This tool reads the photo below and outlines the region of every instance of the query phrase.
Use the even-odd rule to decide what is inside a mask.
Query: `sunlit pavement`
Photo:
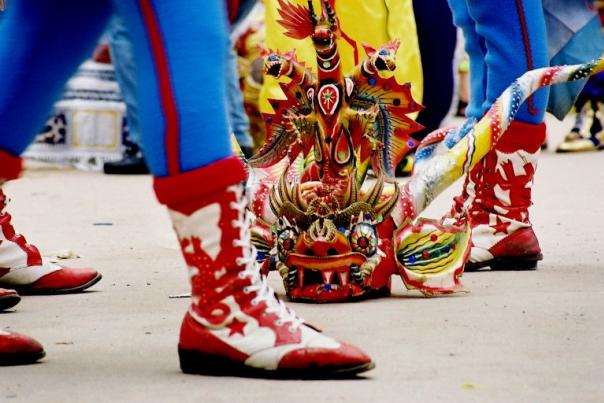
[[[349,381],[311,382],[253,380],[183,375],[179,370],[176,351],[178,325],[189,300],[175,297],[188,292],[186,274],[164,209],[155,202],[149,177],[117,177],[59,169],[32,169],[23,179],[5,186],[12,199],[9,207],[17,227],[45,252],[71,251],[81,258],[66,262],[75,266],[95,266],[105,277],[92,291],[80,295],[27,297],[13,310],[0,315],[0,326],[27,333],[39,339],[46,346],[47,358],[39,365],[0,368],[0,402],[356,402],[604,402],[604,274],[604,153],[559,155],[547,150],[540,160],[531,215],[546,258],[535,272],[482,272],[465,274],[463,281],[470,293],[443,298],[422,298],[418,293],[404,291],[399,278],[394,278],[395,289],[393,297],[351,304],[321,305],[292,304],[303,317],[336,337],[363,347],[378,365],[362,379]],[[569,125],[552,124],[548,144],[553,150]],[[428,215],[437,216],[448,207],[455,188],[428,210]],[[280,293],[284,292],[277,274],[273,273],[270,280]]]

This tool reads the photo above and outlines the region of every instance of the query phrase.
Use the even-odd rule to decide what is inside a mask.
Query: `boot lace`
[[[275,321],[275,326],[280,326],[286,323],[290,323],[289,331],[293,333],[304,323],[304,320],[296,315],[294,311],[286,306],[277,296],[274,290],[268,285],[267,278],[260,273],[260,267],[256,259],[257,250],[251,243],[251,227],[255,220],[254,214],[247,209],[247,201],[246,197],[240,197],[238,202],[231,202],[230,207],[238,211],[238,219],[232,222],[233,228],[240,228],[240,238],[233,241],[233,246],[241,248],[242,256],[236,259],[236,264],[245,267],[238,275],[241,279],[249,278],[252,283],[244,288],[244,293],[256,293],[256,297],[251,302],[252,305],[257,305],[261,302],[265,302],[267,307],[265,313],[275,313],[279,319]]]

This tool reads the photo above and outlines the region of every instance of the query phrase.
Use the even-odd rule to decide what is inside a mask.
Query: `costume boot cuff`
[[[511,153],[521,149],[533,154],[538,151],[543,143],[544,143],[546,134],[546,127],[545,123],[537,124],[530,124],[517,121],[513,121],[500,139],[496,146],[497,150],[507,153]]]
[[[7,152],[0,149],[0,183],[10,180],[18,178],[21,172],[22,168],[22,159]]]
[[[181,204],[197,199],[202,199],[223,190],[229,186],[241,183],[247,178],[247,173],[243,164],[239,158],[235,157],[228,157],[201,168],[173,176],[165,177],[154,177],[154,189],[159,202],[168,206]]]

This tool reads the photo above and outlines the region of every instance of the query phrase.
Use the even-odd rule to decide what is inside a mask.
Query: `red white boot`
[[[45,356],[45,352],[41,344],[33,338],[17,333],[0,330],[0,366],[31,364],[41,359]]]
[[[78,292],[88,288],[96,283],[101,279],[101,275],[94,269],[74,269],[60,266],[44,260],[36,247],[28,243],[24,236],[17,233],[11,223],[12,217],[5,210],[7,199],[1,188],[2,183],[6,180],[16,178],[20,172],[21,164],[20,159],[0,150],[0,286],[17,290],[21,294],[58,294]]]
[[[247,203],[241,183],[246,176],[243,166],[237,158],[227,158],[203,168],[173,177],[155,179],[155,189],[159,200],[167,205],[188,268],[192,286],[192,303],[183,320],[178,348],[183,372],[210,375],[251,376],[294,378],[327,378],[351,376],[374,367],[370,358],[357,348],[337,341],[324,335],[308,325],[280,301],[261,273],[250,238],[250,226],[254,218],[246,208]]]
[[[467,176],[462,196],[455,199],[454,211],[459,212],[463,207],[468,210],[472,229],[472,250],[465,270],[470,271],[489,266],[493,269],[504,270],[515,270],[536,269],[538,261],[542,259],[541,249],[529,219],[528,209],[531,204],[531,190],[537,163],[537,158],[541,145],[545,139],[545,124],[535,125],[514,121],[502,137],[496,146]]]

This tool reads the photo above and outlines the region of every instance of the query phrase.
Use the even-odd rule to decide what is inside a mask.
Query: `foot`
[[[32,338],[18,333],[5,331],[0,330],[0,366],[19,365],[31,364],[36,362],[45,356],[45,352],[42,345]]]
[[[489,247],[481,243],[480,227],[473,229],[473,242],[475,243],[472,247],[469,260],[466,264],[465,271],[475,271],[485,267],[489,267],[493,270],[536,270],[538,261],[542,260],[543,256],[536,235],[531,227],[522,227],[500,239],[493,245]]]
[[[536,269],[538,261],[542,259],[541,250],[529,219],[529,208],[531,204],[531,192],[534,174],[536,170],[538,153],[545,138],[545,124],[535,125],[513,121],[498,143],[495,149],[488,153],[481,162],[472,169],[466,179],[462,196],[455,199],[455,205],[452,211],[453,215],[460,211],[467,209],[472,229],[472,247],[469,260],[465,267],[465,271],[472,271],[484,267],[490,267],[495,270],[527,270]]]
[[[12,217],[5,209],[7,199],[0,187],[0,287],[13,289],[22,294],[59,294],[79,292],[89,288],[100,280],[102,276],[94,269],[74,269],[61,266],[45,260],[40,253],[36,246],[28,243],[25,237],[17,232],[12,224]]]
[[[255,250],[251,245],[250,226],[252,219],[247,210],[242,186],[238,185],[209,197],[193,210],[170,211],[191,274],[193,303],[185,316],[181,329],[179,348],[180,361],[183,372],[195,374],[280,378],[308,378],[315,379],[349,377],[372,369],[374,365],[370,358],[359,349],[332,339],[309,326],[280,300],[260,272]]]
[[[139,155],[125,155],[121,160],[113,162],[108,162],[104,164],[104,174],[129,175],[138,175],[149,174],[149,170],[147,165],[143,157]]]
[[[250,227],[254,218],[247,209],[248,202],[241,182],[247,175],[238,158],[229,158],[172,178],[156,178],[155,187],[159,200],[166,203],[187,265],[192,286],[191,304],[182,323],[179,344],[180,365],[184,372],[194,374],[286,378],[312,378],[316,379],[350,377],[373,368],[372,360],[359,349],[326,336],[307,324],[280,300],[269,286],[256,260],[256,250],[251,244]],[[203,188],[195,187],[197,183],[207,183]],[[186,193],[180,189],[194,189]]]
[[[563,142],[557,147],[556,152],[561,153],[580,152],[601,150],[604,149],[604,131],[588,137],[584,137],[577,131],[571,131],[565,138]]]
[[[19,302],[21,298],[15,290],[9,289],[0,288],[0,311],[2,311],[13,307]]]
[[[45,261],[41,266],[32,266],[14,270],[0,277],[0,287],[8,287],[18,291],[21,295],[64,294],[81,292],[91,287],[102,279],[102,275],[93,269],[81,268],[71,268],[59,266]],[[32,275],[38,275],[40,272],[45,273],[34,281],[30,281]]]
[[[181,327],[180,340],[178,348],[181,368],[184,373],[218,376],[233,376],[299,379],[350,378],[374,368],[374,364],[369,357],[358,348],[335,340],[323,334],[306,324],[290,310],[285,316],[274,312],[261,301],[250,316],[241,311],[219,324],[213,326],[190,312],[186,314]],[[283,302],[274,302],[284,307]]]

